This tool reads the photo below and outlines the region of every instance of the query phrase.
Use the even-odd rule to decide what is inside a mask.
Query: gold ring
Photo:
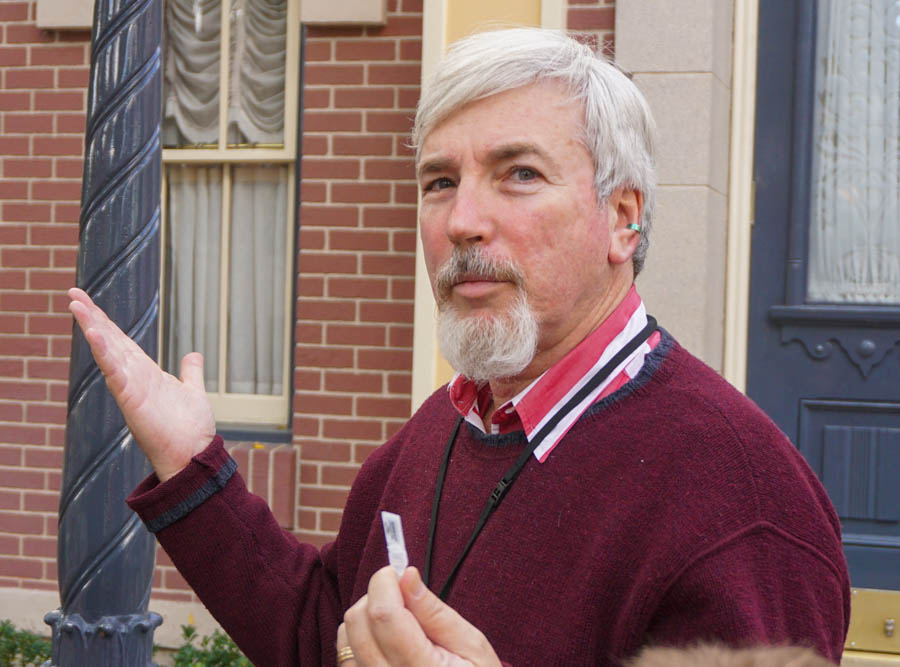
[[[337,665],[340,665],[347,661],[355,659],[351,646],[345,646],[337,651]]]

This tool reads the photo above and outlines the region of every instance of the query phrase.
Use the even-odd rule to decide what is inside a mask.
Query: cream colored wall
[[[726,281],[726,257],[731,89],[733,2],[716,0],[616,0],[616,61],[625,69],[634,73],[635,82],[648,98],[659,128],[658,166],[659,185],[656,214],[647,264],[636,282],[650,312],[689,349],[719,371],[723,365]]]

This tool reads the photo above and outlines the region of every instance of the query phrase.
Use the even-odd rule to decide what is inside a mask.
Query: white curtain
[[[900,128],[900,4],[895,0],[824,0],[818,3],[816,82],[808,286],[808,300],[841,303],[900,303],[900,172],[898,168]]]
[[[286,0],[231,0],[229,81],[227,87],[229,143],[258,143],[281,144],[283,140],[286,39]],[[165,68],[164,79],[164,145],[215,144],[218,140],[219,100],[220,83],[219,72],[221,41],[221,0],[166,0]]]
[[[176,373],[182,356],[193,349],[204,353],[207,390],[278,395],[283,393],[287,216],[288,166],[234,166],[167,165],[168,210],[165,368]],[[167,146],[218,142],[220,0],[166,0],[166,15],[164,140]],[[230,142],[281,143],[283,134],[286,0],[233,0],[231,13],[230,78],[228,94]],[[226,368],[225,387],[218,382],[220,260],[222,228],[230,225]],[[224,169],[231,169],[230,220],[222,220]]]
[[[168,187],[166,245],[167,284],[165,294],[165,354],[164,367],[175,375],[179,375],[180,359],[191,351],[201,351],[205,358],[204,374],[207,391],[218,391],[217,375],[219,339],[219,292],[222,173],[222,167],[172,165],[167,168]]]

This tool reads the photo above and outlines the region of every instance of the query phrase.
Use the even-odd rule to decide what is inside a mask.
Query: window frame
[[[166,293],[165,254],[166,242],[168,185],[166,170],[169,165],[213,165],[222,167],[222,207],[220,253],[218,345],[218,392],[206,391],[217,422],[235,426],[253,426],[286,428],[290,421],[293,359],[292,350],[294,283],[295,267],[296,207],[301,36],[299,25],[300,0],[287,0],[286,28],[284,118],[283,142],[281,146],[248,148],[228,143],[228,94],[219,94],[219,131],[217,145],[208,147],[162,148],[161,226],[160,281],[160,302],[165,305]],[[248,394],[227,392],[228,313],[232,176],[232,168],[253,164],[268,164],[287,167],[285,261],[285,270],[282,393],[278,395]],[[222,0],[219,81],[230,82],[231,0]],[[160,308],[159,349],[163,351],[166,327],[165,306]]]

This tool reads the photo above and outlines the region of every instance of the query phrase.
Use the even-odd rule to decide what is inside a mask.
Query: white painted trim
[[[568,2],[565,0],[541,0],[541,27],[557,30],[565,30],[567,26],[567,16]]]
[[[746,388],[751,236],[753,208],[753,146],[755,131],[755,108],[758,11],[759,0],[735,0],[732,88],[732,106],[726,260],[725,329],[723,360],[723,376],[742,392]]]
[[[19,630],[26,630],[45,637],[50,637],[50,628],[42,621],[45,614],[60,607],[59,592],[33,589],[11,588],[0,588],[0,618],[9,619]],[[184,643],[181,637],[181,625],[188,624],[191,619],[201,636],[210,634],[216,629],[222,629],[200,602],[180,602],[151,599],[149,606],[150,611],[160,614],[165,622],[154,631],[154,643],[165,648],[178,648]]]
[[[76,30],[91,29],[93,21],[94,0],[37,0],[36,25],[39,29],[57,30],[72,29]]]

